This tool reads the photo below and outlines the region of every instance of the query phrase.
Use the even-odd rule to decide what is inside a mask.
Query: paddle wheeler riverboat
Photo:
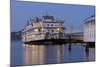
[[[46,16],[42,16],[42,18],[37,17],[34,19],[32,19],[28,20],[27,24],[22,31],[22,41],[25,43],[39,42],[37,43],[45,42],[61,42],[65,40],[64,37],[64,33],[65,29],[64,24],[64,20],[60,19],[55,19],[54,16],[44,15]]]

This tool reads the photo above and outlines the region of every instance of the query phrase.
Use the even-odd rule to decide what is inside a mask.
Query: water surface
[[[49,44],[45,45],[47,44],[43,45],[45,44],[41,45],[37,45],[33,44],[31,45],[27,44],[23,44],[23,42],[19,41],[12,41],[11,44],[11,66],[17,66],[30,65],[45,64],[49,64],[60,63],[64,63],[77,62],[92,61],[96,60],[95,59],[95,48],[88,47],[84,46],[87,44],[83,43],[74,43],[60,44],[52,45],[54,44],[49,45],[51,44],[47,45]]]

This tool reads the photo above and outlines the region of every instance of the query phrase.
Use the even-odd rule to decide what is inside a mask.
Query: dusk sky
[[[66,27],[67,28],[71,26],[69,25],[73,25],[74,28],[81,29],[83,28],[84,20],[85,19],[88,17],[90,17],[90,16],[95,14],[95,7],[93,6],[80,5],[64,4],[56,4],[44,3],[28,2],[23,2],[17,1],[17,2],[13,0],[11,0],[11,31],[17,31],[21,30],[26,24],[28,19],[29,20],[30,18],[41,17],[44,15],[46,15],[46,12],[48,12],[48,14],[55,17],[56,18],[60,18],[66,21],[64,22],[66,23],[64,23]]]

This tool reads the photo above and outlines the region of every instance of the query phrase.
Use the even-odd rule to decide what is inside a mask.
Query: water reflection
[[[37,46],[39,45],[25,45],[23,49],[24,49],[23,56],[24,61],[23,61],[25,65],[38,64],[44,64],[44,49],[45,49],[43,45]]]
[[[86,59],[88,62],[89,58],[88,60],[89,56],[89,49],[86,45],[85,49]]]
[[[31,44],[33,45],[24,44],[23,49],[23,65],[27,65],[38,64],[48,64],[55,63],[70,62],[85,61],[95,60],[94,59],[94,52],[90,53],[90,48],[86,46],[83,47],[80,43],[80,45],[76,44],[74,44],[74,45],[70,43],[71,44],[64,44],[50,45],[39,45]],[[91,48],[93,52],[94,49],[95,48]]]
[[[64,58],[64,45],[57,45],[57,63],[61,63]]]
[[[74,45],[70,43],[71,44],[64,44],[50,45],[39,45],[31,44],[33,45],[26,44],[22,44],[24,45],[23,48],[23,65],[27,65],[38,64],[49,64],[53,63],[51,64],[56,63],[71,62],[83,61],[87,61],[94,60],[94,58],[95,52],[93,52],[92,53],[91,55],[90,52],[91,54],[90,50],[92,49],[92,51],[95,49],[93,48],[90,48],[86,46],[83,47],[82,45],[74,44]]]
[[[71,42],[68,47],[69,52],[71,53]]]
[[[84,54],[85,52],[84,56],[85,54],[84,59],[86,61],[94,61],[95,59],[95,47],[91,46],[93,47],[89,46],[92,44],[87,44],[87,46],[86,44],[84,48],[85,48]]]
[[[22,63],[26,65],[35,64],[44,64],[57,63],[61,63],[61,61],[63,58],[64,51],[63,47],[65,46],[61,45],[55,45],[57,46],[53,45],[55,46],[51,45],[45,45],[47,46],[41,45],[28,45],[24,44],[23,50],[24,48],[23,52],[24,50],[23,55],[23,62],[25,63]]]
[[[43,64],[59,63],[65,63],[74,62],[89,61],[94,61],[95,59],[95,47],[93,46],[89,46],[92,44],[80,43],[74,43],[58,44],[53,45],[55,44],[42,44],[44,45],[37,44],[39,45],[31,44],[33,45],[26,44],[22,44],[22,42],[20,41],[12,41],[11,46],[11,65],[13,66],[28,65]]]

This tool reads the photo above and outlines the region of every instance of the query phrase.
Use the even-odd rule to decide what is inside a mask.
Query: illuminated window
[[[41,30],[42,31],[44,31],[43,27]]]
[[[41,36],[43,37],[45,35],[42,34]]]
[[[60,28],[57,28],[57,31],[60,31]]]
[[[40,31],[38,29],[34,29],[35,33],[36,32]]]
[[[35,35],[32,35],[32,37],[35,37]]]

